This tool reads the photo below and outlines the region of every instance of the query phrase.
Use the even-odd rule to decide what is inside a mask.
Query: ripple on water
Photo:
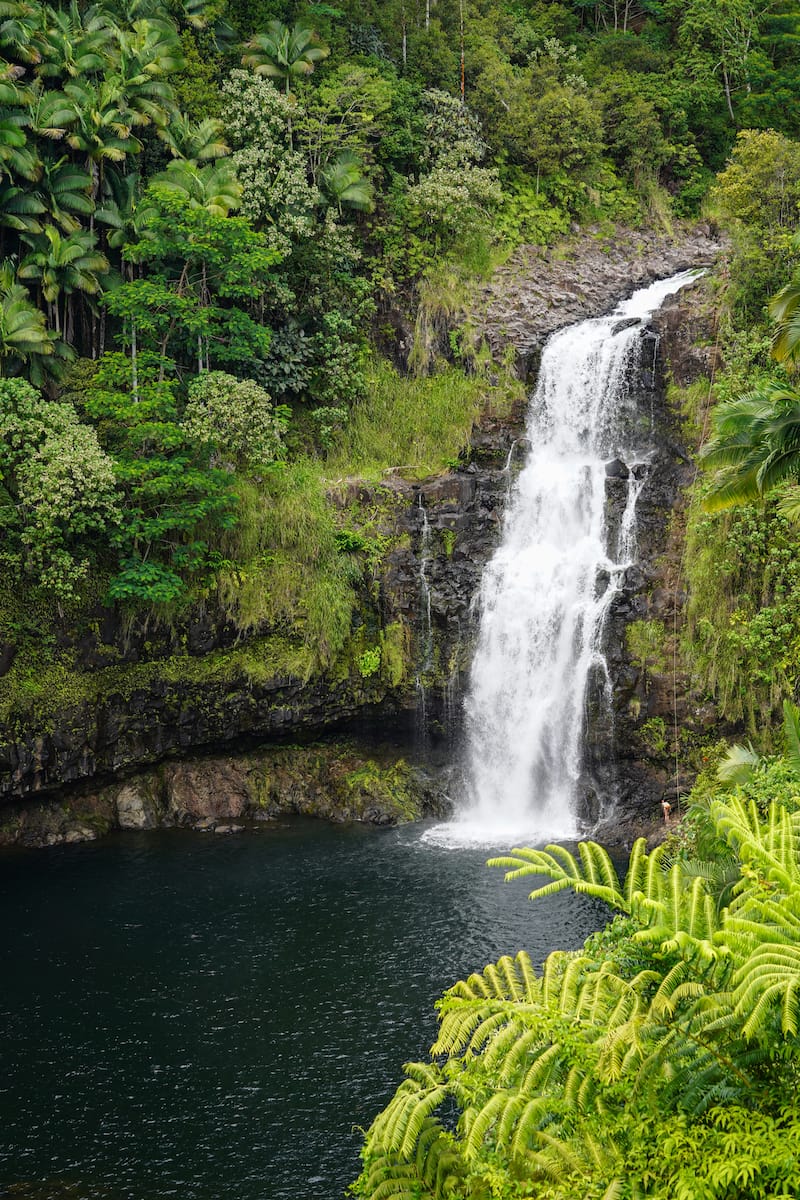
[[[329,826],[297,820],[237,839],[215,839],[181,833],[128,834],[95,844],[4,856],[0,885],[5,918],[0,957],[0,1013],[4,1030],[0,1084],[0,1185],[17,1200],[214,1200],[223,1195],[249,1200],[334,1200],[358,1171],[358,1126],[366,1125],[395,1089],[404,1060],[424,1055],[435,1034],[434,1001],[445,987],[503,954],[526,948],[538,962],[553,948],[576,946],[605,919],[601,905],[562,893],[532,907],[526,901],[532,880],[506,885],[484,859],[509,847],[495,844],[448,846],[418,827],[394,831]]]

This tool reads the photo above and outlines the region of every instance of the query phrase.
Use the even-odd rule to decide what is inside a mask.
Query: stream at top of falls
[[[2,1045],[0,1052],[0,1196],[31,1200],[338,1200],[359,1171],[360,1135],[401,1082],[403,1062],[425,1057],[435,1035],[434,1002],[445,988],[503,954],[526,949],[538,965],[551,949],[576,947],[606,920],[606,909],[595,900],[563,893],[532,904],[526,898],[536,880],[504,884],[502,872],[485,868],[486,850],[466,847],[456,852],[423,843],[419,826],[387,831],[291,818],[232,838],[178,831],[117,834],[92,844],[0,854],[0,896],[4,930],[0,945]]]
[[[653,452],[651,422],[638,413],[630,384],[646,321],[666,298],[697,277],[696,271],[686,271],[635,292],[608,316],[586,320],[555,333],[544,345],[537,384],[529,405],[526,434],[531,449],[509,496],[501,543],[484,571],[479,598],[480,626],[465,705],[466,753],[466,797],[455,820],[433,830],[428,837],[446,843],[564,839],[577,835],[577,793],[582,774],[586,692],[592,671],[597,673],[608,709],[611,701],[609,675],[602,647],[604,621],[636,556],[636,508]],[[625,465],[628,498],[616,528],[611,531],[606,515],[606,466],[616,460]]]

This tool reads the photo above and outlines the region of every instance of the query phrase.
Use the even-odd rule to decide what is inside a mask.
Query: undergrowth
[[[796,527],[778,513],[774,501],[764,506],[749,505],[713,515],[702,511],[702,486],[695,488],[689,512],[686,551],[686,572],[689,591],[688,630],[683,647],[685,659],[697,683],[717,704],[723,720],[744,723],[752,734],[776,719],[783,700],[792,698],[800,681],[800,535]]]
[[[356,598],[355,587],[362,574],[357,560],[340,550],[334,509],[327,497],[320,465],[305,459],[272,471],[262,483],[246,482],[239,488],[239,521],[226,535],[222,548],[227,561],[219,575],[218,595],[224,612],[244,634],[264,625],[304,638],[321,666],[329,662],[340,651],[348,635]]]
[[[423,478],[455,463],[467,446],[474,423],[485,406],[499,413],[507,411],[514,399],[524,394],[523,384],[505,373],[488,379],[485,375],[466,375],[457,367],[448,367],[428,376],[402,378],[385,360],[372,360],[368,370],[368,396],[352,410],[349,422],[327,460],[326,469],[330,477],[355,475],[374,480],[391,469],[411,479]]]

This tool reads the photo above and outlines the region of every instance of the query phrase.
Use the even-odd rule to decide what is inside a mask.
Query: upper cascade
[[[636,292],[606,317],[581,321],[554,334],[544,346],[538,382],[529,407],[526,430],[531,449],[512,490],[501,543],[484,572],[480,595],[480,629],[466,701],[467,761],[467,802],[453,822],[437,831],[437,838],[494,842],[574,837],[577,828],[576,801],[581,771],[587,685],[592,672],[609,679],[601,644],[605,617],[636,554],[636,502],[646,479],[646,464],[652,452],[650,424],[637,413],[628,383],[637,347],[648,319],[666,299],[697,276],[687,270]],[[627,504],[613,530],[606,521],[606,467],[611,459],[635,468],[627,472]]]

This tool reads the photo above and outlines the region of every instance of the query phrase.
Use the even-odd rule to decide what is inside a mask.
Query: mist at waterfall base
[[[4,1034],[0,1056],[0,1197],[32,1200],[337,1200],[359,1172],[360,1132],[390,1099],[407,1060],[425,1057],[436,1033],[434,1002],[445,988],[498,957],[525,948],[537,964],[554,948],[575,948],[608,918],[604,907],[589,898],[563,893],[531,905],[526,896],[536,881],[503,882],[501,871],[486,869],[483,849],[464,847],[459,853],[420,844],[420,827],[385,830],[289,818],[228,838],[178,830],[119,834],[85,845],[0,853],[0,898],[5,924],[0,946],[0,1013]]]
[[[604,621],[636,556],[636,506],[653,452],[651,421],[637,411],[629,385],[646,321],[665,299],[698,276],[689,270],[639,290],[606,317],[579,322],[553,335],[543,349],[538,381],[529,406],[526,432],[531,450],[510,494],[501,543],[484,572],[479,599],[480,627],[465,705],[465,796],[455,819],[428,832],[427,839],[445,844],[537,842],[575,837],[577,830],[577,793],[581,776],[587,686],[592,672],[605,682],[606,704],[610,705],[609,675],[602,649]],[[626,509],[611,537],[606,522],[606,464],[618,458],[629,468]]]

